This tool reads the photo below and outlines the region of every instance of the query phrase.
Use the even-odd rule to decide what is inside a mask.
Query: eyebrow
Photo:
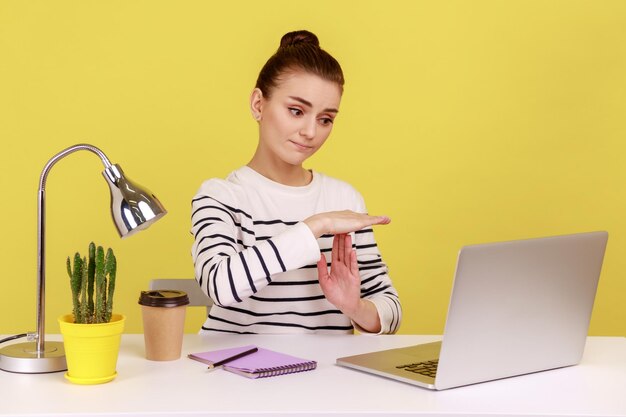
[[[312,103],[300,97],[294,96],[289,96],[289,98],[290,98],[301,103],[306,106],[311,108],[313,107]],[[331,108],[327,108],[323,110],[325,111],[323,112],[338,113],[338,109]]]

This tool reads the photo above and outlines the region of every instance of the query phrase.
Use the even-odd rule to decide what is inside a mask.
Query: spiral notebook
[[[267,349],[259,347],[257,352],[245,356],[227,363],[223,366],[225,370],[253,379],[313,370],[317,365],[317,361],[304,359]],[[188,354],[189,358],[209,365],[255,347],[250,345],[240,347]]]

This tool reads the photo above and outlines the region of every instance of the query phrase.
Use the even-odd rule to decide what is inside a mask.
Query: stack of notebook
[[[261,378],[311,370],[315,369],[317,365],[316,361],[303,359],[282,353],[263,348],[259,348],[256,352],[244,356],[234,360],[230,361],[223,365],[225,370],[250,378]],[[234,348],[188,354],[188,358],[210,365],[223,361],[223,360],[253,349],[256,346],[244,346]]]

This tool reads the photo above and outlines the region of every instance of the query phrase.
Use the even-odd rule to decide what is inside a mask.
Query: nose
[[[312,139],[315,137],[317,128],[317,120],[314,118],[307,118],[303,120],[303,124],[301,127],[300,132],[299,132],[301,136],[307,139]]]

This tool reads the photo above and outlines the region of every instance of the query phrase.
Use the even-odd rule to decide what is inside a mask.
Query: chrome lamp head
[[[148,227],[166,214],[167,212],[154,194],[127,178],[119,166],[111,163],[103,152],[94,146],[86,144],[78,144],[64,150],[52,157],[44,167],[40,177],[38,199],[38,280],[37,295],[38,299],[37,312],[37,331],[34,342],[12,344],[0,350],[0,369],[17,373],[47,373],[67,370],[63,342],[45,342],[45,185],[48,174],[53,165],[65,156],[80,150],[86,150],[98,155],[105,166],[103,174],[110,188],[111,198],[111,213],[120,236],[124,238]]]
[[[115,164],[104,169],[103,174],[110,188],[111,198],[111,212],[113,219],[121,238],[124,238],[132,235],[138,231],[145,229],[166,214],[165,209],[155,195],[145,188],[138,185],[125,176],[123,171],[119,165]]]

